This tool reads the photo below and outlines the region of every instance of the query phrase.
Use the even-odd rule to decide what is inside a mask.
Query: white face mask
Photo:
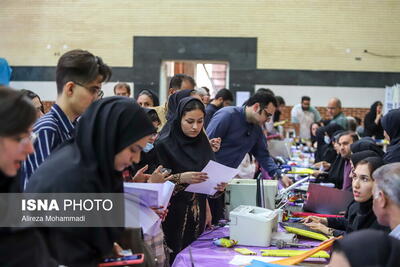
[[[326,144],[330,144],[331,140],[330,141],[330,137],[325,135],[324,137],[324,141]]]
[[[147,153],[147,152],[151,151],[154,147],[155,146],[151,143],[147,143],[145,147],[143,148],[143,152]]]

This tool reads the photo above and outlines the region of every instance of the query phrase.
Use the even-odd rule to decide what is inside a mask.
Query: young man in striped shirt
[[[27,157],[22,167],[21,184],[24,190],[30,177],[34,172],[45,160],[57,146],[72,137],[77,119],[89,106],[94,101],[101,97],[102,93],[101,89],[102,83],[109,80],[111,76],[111,71],[110,67],[103,63],[102,59],[85,50],[73,50],[62,55],[58,62],[56,70],[57,98],[56,102],[52,107],[50,111],[42,117],[34,124],[33,131],[38,137],[34,145],[35,152]]]

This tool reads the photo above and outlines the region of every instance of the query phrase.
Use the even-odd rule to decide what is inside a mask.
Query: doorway
[[[176,74],[186,74],[192,76],[195,80],[197,84],[197,87],[207,87],[210,91],[211,98],[214,97],[218,90],[225,88],[229,85],[229,63],[222,61],[202,61],[180,60],[175,61],[173,60],[170,60],[161,62],[160,77],[160,90],[159,88],[161,102],[165,102],[167,97],[168,88],[170,79]]]

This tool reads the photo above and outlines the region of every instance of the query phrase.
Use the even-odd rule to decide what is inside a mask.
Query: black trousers
[[[225,194],[223,194],[219,197],[214,199],[212,198],[208,198],[209,203],[212,215],[212,224],[216,226],[221,219],[225,219],[224,215],[225,213]]]

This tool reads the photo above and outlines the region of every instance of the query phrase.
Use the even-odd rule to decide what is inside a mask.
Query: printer
[[[237,240],[239,245],[256,246],[261,246],[266,247],[270,246],[272,233],[277,231],[277,227],[279,214],[279,210],[273,210],[252,206],[240,205],[230,212],[230,221],[229,225],[230,231],[230,239]]]
[[[232,179],[229,183],[226,189],[225,200],[228,213],[233,210],[237,207],[241,205],[245,205],[256,206],[257,183],[257,179]],[[275,209],[275,198],[277,194],[278,190],[278,180],[263,180],[264,196],[265,196],[264,203],[265,207],[271,209]]]

